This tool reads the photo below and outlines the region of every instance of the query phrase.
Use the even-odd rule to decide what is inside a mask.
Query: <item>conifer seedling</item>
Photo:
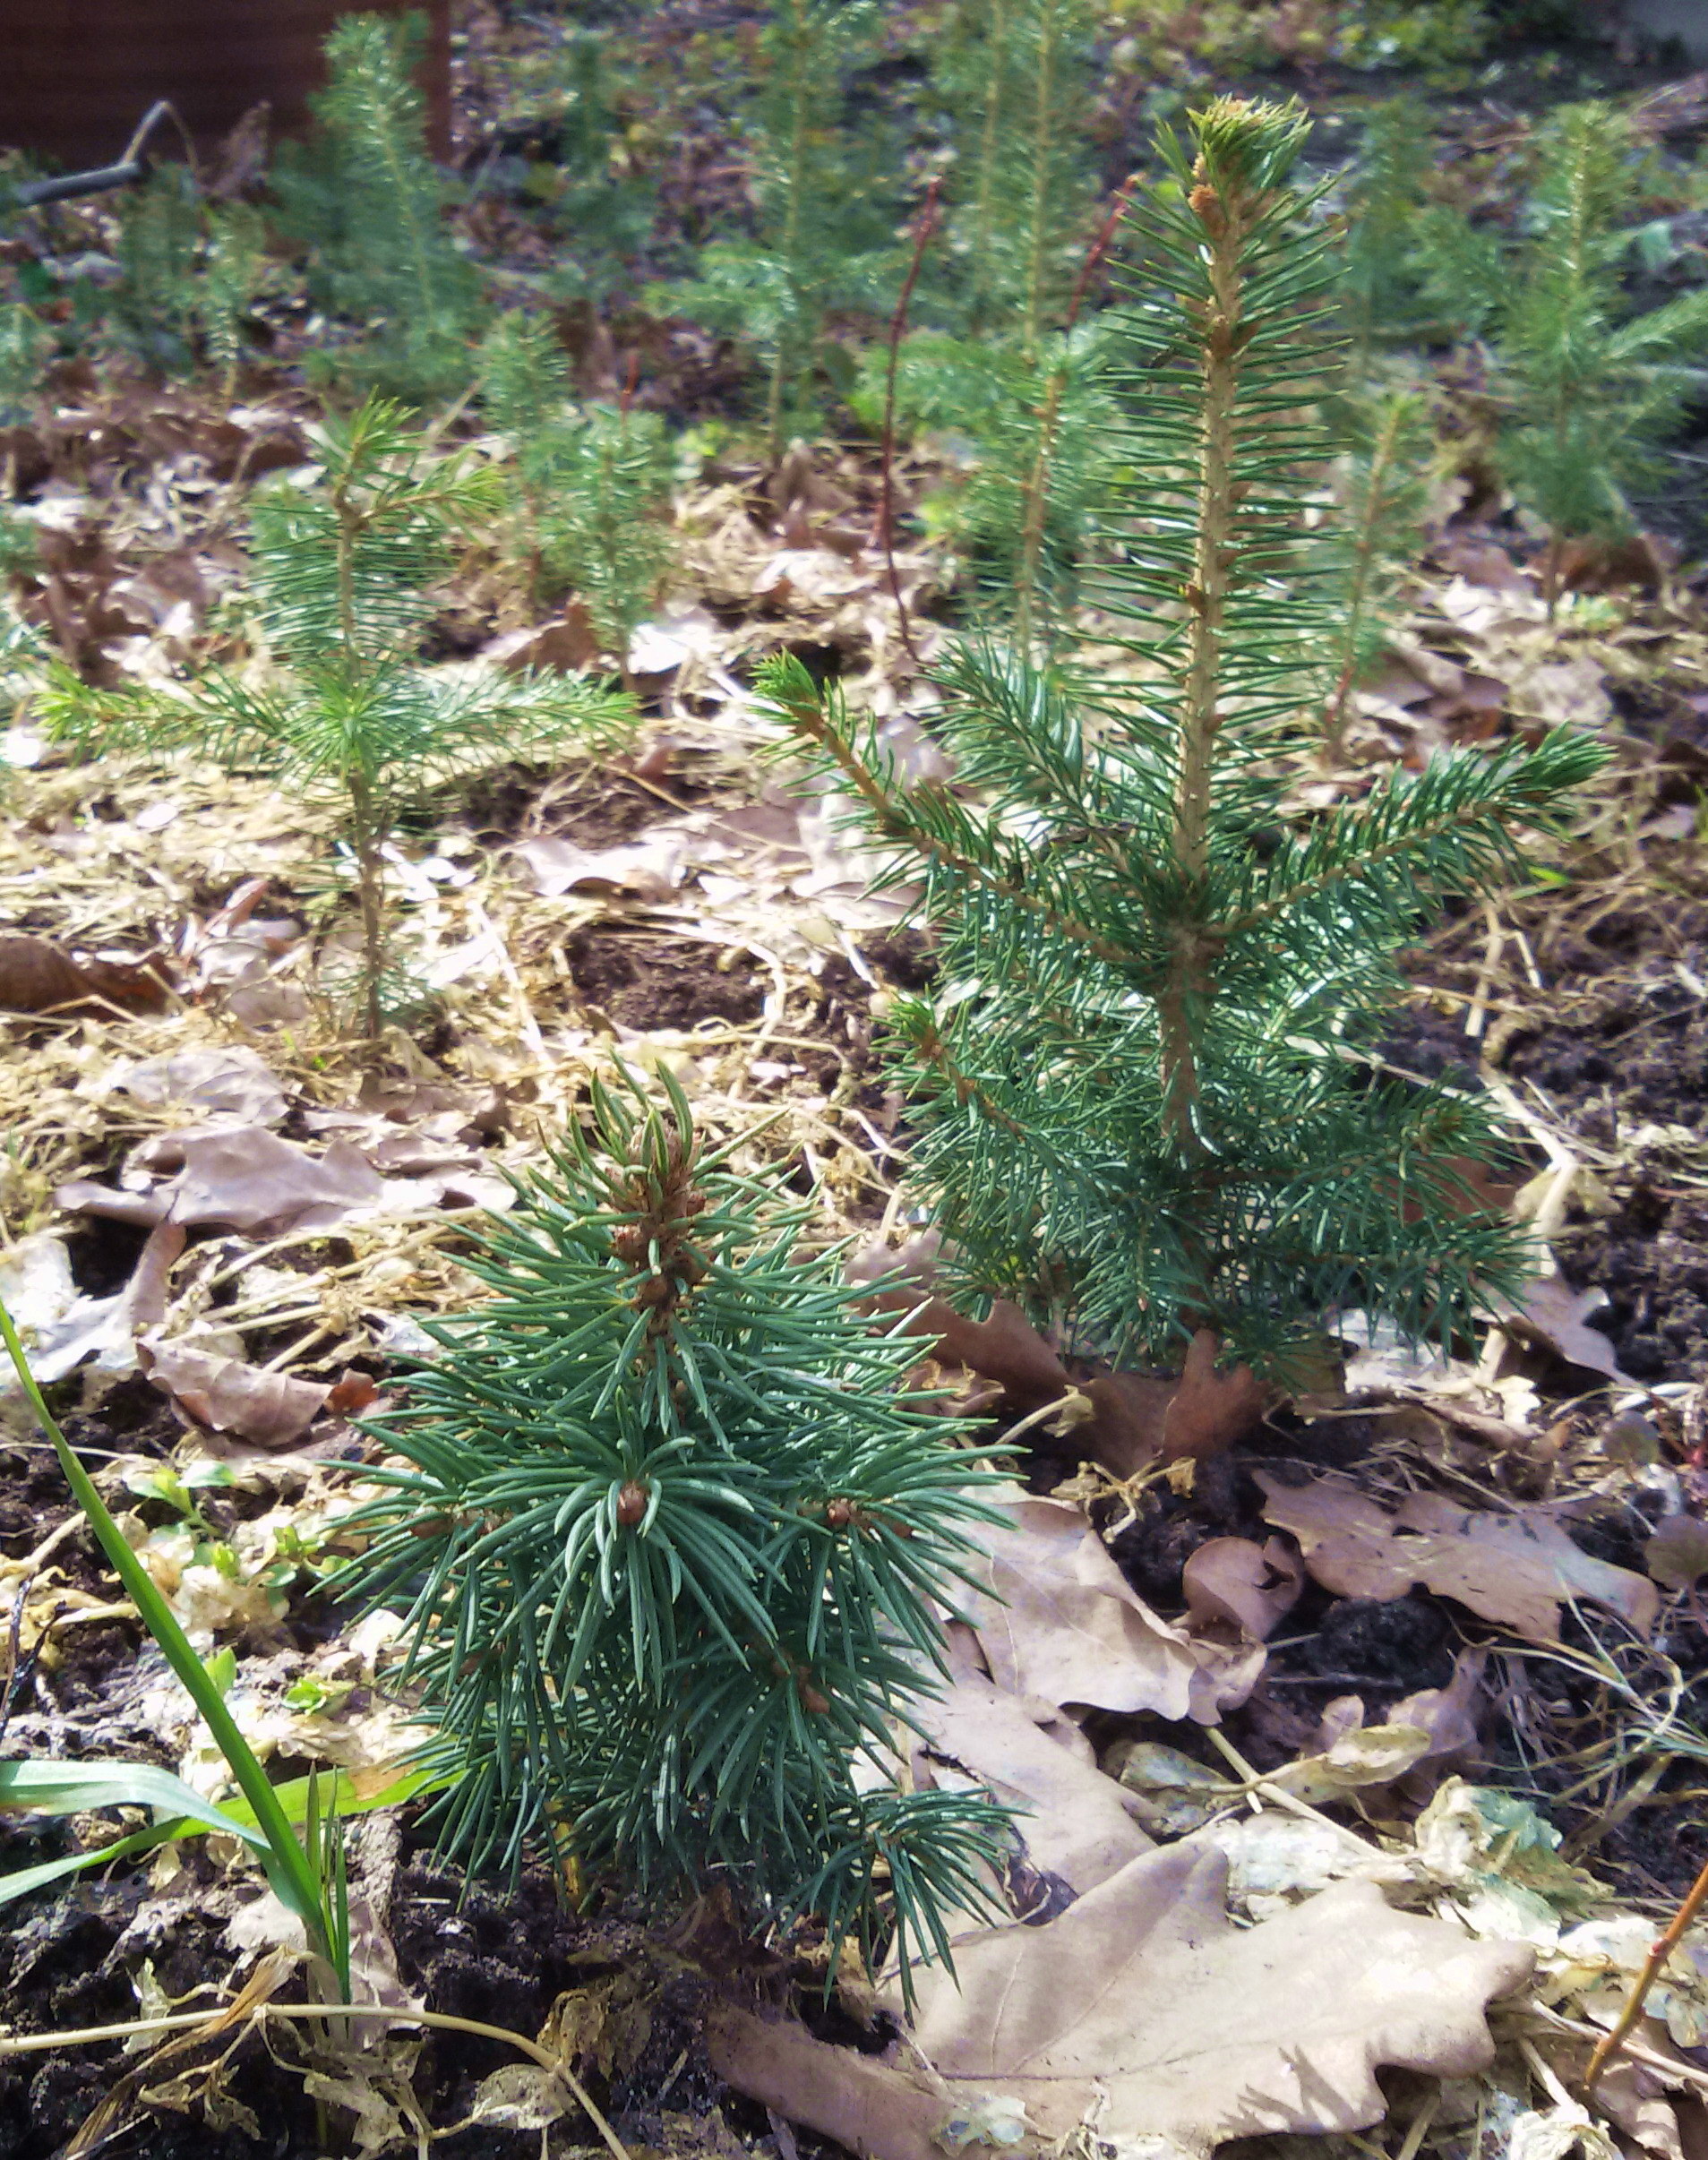
[[[591,1116],[487,1233],[474,1268],[494,1295],[464,1318],[428,1324],[442,1351],[406,1380],[399,1406],[372,1428],[396,1457],[374,1473],[390,1490],[365,1516],[373,1541],[351,1583],[408,1615],[410,1681],[439,1736],[425,1758],[451,1781],[438,1813],[442,1842],[472,1865],[511,1868],[536,1849],[657,1894],[728,1885],[756,1923],[817,1911],[834,1941],[852,1930],[869,1951],[891,1930],[901,1962],[944,1950],[947,1912],[979,1903],[977,1867],[1000,1839],[1002,1812],[946,1792],[901,1793],[892,1782],[896,1731],[942,1663],[933,1600],[952,1603],[981,1519],[979,1460],[954,1445],[956,1424],[907,1389],[918,1341],[874,1327],[837,1261],[803,1244],[804,1211],[700,1143],[679,1087],[651,1101],[632,1079],[592,1092]]]
[[[483,392],[487,413],[511,445],[516,476],[522,546],[533,599],[570,591],[580,596],[604,649],[622,663],[636,627],[655,604],[675,551],[668,519],[674,467],[670,441],[660,416],[623,403],[573,405],[566,359],[548,321],[511,312],[499,320],[483,345]]]
[[[1335,550],[1302,509],[1331,448],[1317,423],[1330,349],[1335,244],[1293,179],[1307,123],[1296,107],[1219,98],[1197,115],[1131,218],[1144,279],[1119,328],[1129,434],[1110,520],[1124,534],[1101,604],[1132,656],[1123,681],[1081,682],[988,643],[964,646],[940,673],[941,734],[958,767],[958,787],[904,785],[875,731],[787,657],[769,667],[768,695],[895,853],[898,876],[923,877],[922,913],[941,940],[939,984],[894,1008],[897,1065],[915,1100],[918,1167],[966,1287],[1017,1299],[1090,1354],[1169,1368],[1205,1330],[1232,1357],[1284,1381],[1341,1308],[1374,1308],[1412,1334],[1447,1335],[1527,1272],[1523,1235],[1476,1204],[1464,1170],[1496,1150],[1489,1115],[1476,1098],[1386,1077],[1373,1050],[1402,987],[1395,959],[1440,897],[1512,868],[1527,828],[1547,819],[1601,761],[1594,744],[1560,730],[1536,746],[1450,753],[1291,827],[1277,817],[1281,774],[1310,754],[1320,722]]]
[[[1086,121],[1091,108],[1091,56],[1096,14],[1086,0],[961,0],[946,34],[938,39],[935,73],[956,125],[958,158],[949,231],[951,252],[963,268],[967,325],[976,334],[1011,337],[1026,362],[1035,362],[1043,339],[1061,321],[1092,225]]]
[[[361,936],[355,1003],[368,1040],[378,1041],[385,1021],[390,948],[384,853],[403,807],[433,786],[498,760],[565,743],[606,741],[625,724],[629,702],[605,687],[569,678],[434,673],[418,660],[421,634],[433,609],[425,588],[450,565],[453,531],[494,504],[490,479],[461,459],[431,457],[400,407],[374,395],[349,420],[332,419],[314,433],[321,467],[311,482],[284,475],[256,493],[251,524],[254,625],[261,650],[247,667],[213,667],[183,686],[92,690],[62,669],[42,704],[51,730],[86,751],[191,750],[236,767],[268,771],[290,793],[330,797],[339,805],[353,866]]]
[[[1708,382],[1708,290],[1694,289],[1649,312],[1635,313],[1624,293],[1623,271],[1637,229],[1625,217],[1635,191],[1635,148],[1627,122],[1608,105],[1588,102],[1558,109],[1540,133],[1538,170],[1522,219],[1523,236],[1515,248],[1450,212],[1438,212],[1424,224],[1422,254],[1429,290],[1461,331],[1487,340],[1506,411],[1498,449],[1507,481],[1549,531],[1544,578],[1550,605],[1558,596],[1562,558],[1568,540],[1618,536],[1636,526],[1631,495],[1665,469],[1659,448]]]
[[[840,120],[845,79],[868,43],[876,12],[871,0],[774,0],[761,42],[764,71],[754,115],[754,193],[758,230],[753,240],[715,241],[701,252],[694,279],[659,290],[658,299],[754,348],[766,367],[764,422],[770,453],[780,453],[786,433],[813,424],[815,373],[828,354],[823,330],[829,306],[871,301],[894,248],[882,205],[888,190],[861,166]]]
[[[360,343],[313,356],[316,372],[329,382],[354,381],[414,401],[459,394],[474,373],[470,349],[482,285],[476,265],[456,247],[445,219],[453,190],[428,154],[425,103],[411,73],[414,23],[355,13],[341,19],[326,42],[329,86],[313,100],[321,133],[305,152],[288,147],[272,176],[287,231],[307,248],[311,291],[327,305],[364,327]]]

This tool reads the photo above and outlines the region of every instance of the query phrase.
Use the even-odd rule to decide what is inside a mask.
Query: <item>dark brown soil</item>
[[[719,2104],[729,2097],[707,2068],[696,2014],[707,1984],[678,1960],[664,1960],[621,1916],[579,1917],[565,1907],[545,1874],[531,1872],[516,1889],[467,1884],[422,1855],[405,1864],[393,1893],[389,1922],[404,1986],[434,2010],[536,2035],[561,1995],[579,1993],[603,2012],[578,2072],[623,2136],[637,2145],[665,2145],[664,2113],[705,2125],[695,2143],[725,2144]],[[0,1944],[0,1996],[17,2033],[76,2029],[136,2017],[135,1982],[146,1963],[175,1998],[231,1970],[232,1954],[221,1942],[231,1903],[210,1870],[187,1893],[150,1901],[140,1873],[80,1886],[33,1906]],[[218,2128],[199,2107],[133,2106],[112,2149],[161,2160],[319,2160],[340,2146],[323,2143],[300,2080],[254,2037],[244,2042],[226,2067],[222,2092],[263,2125],[260,2144],[242,2127]],[[0,2160],[47,2160],[138,2061],[111,2044],[0,2062]],[[428,2033],[410,2082],[422,2108],[441,2130],[463,2118],[483,2078],[522,2057],[501,2043],[458,2034]],[[479,2126],[435,2145],[452,2160],[535,2160],[539,2136]],[[150,2089],[220,2052],[210,2043],[137,2082]],[[292,2054],[288,2032],[274,2041],[280,2056]]]
[[[764,1007],[768,980],[753,963],[739,956],[726,967],[717,947],[642,928],[597,925],[574,933],[562,947],[577,995],[593,1016],[631,1029],[688,1028],[708,1018],[742,1024],[758,1018]]]

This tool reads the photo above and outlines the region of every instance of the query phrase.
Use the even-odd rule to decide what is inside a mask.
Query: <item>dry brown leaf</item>
[[[963,1608],[977,1632],[994,1683],[1008,1693],[1056,1704],[1081,1703],[1129,1713],[1147,1710],[1170,1719],[1190,1716],[1197,1662],[1185,1632],[1161,1620],[1132,1590],[1086,1518],[1077,1507],[1011,1489],[999,1497],[1003,1523],[980,1532],[986,1555],[975,1570],[985,1593],[966,1599]]]
[[[1577,1547],[1552,1517],[1536,1507],[1505,1514],[1464,1510],[1439,1494],[1414,1493],[1392,1514],[1348,1479],[1332,1476],[1292,1485],[1272,1470],[1253,1472],[1266,1496],[1266,1519],[1297,1536],[1313,1579],[1338,1594],[1392,1600],[1419,1583],[1439,1595],[1455,1598],[1481,1616],[1540,1642],[1558,1641],[1561,1607],[1567,1599],[1585,1599],[1617,1612],[1639,1632],[1648,1632],[1659,1610],[1658,1593],[1647,1578],[1594,1559]]]
[[[1672,1590],[1687,1589],[1708,1573],[1708,1523],[1691,1516],[1680,1513],[1664,1517],[1644,1545],[1645,1564],[1652,1580]]]
[[[262,1447],[286,1447],[296,1442],[325,1406],[331,1390],[328,1384],[309,1383],[253,1367],[236,1359],[202,1352],[176,1342],[140,1345],[148,1377],[191,1422],[216,1431],[230,1433]]]
[[[1129,2152],[1148,2138],[1197,2154],[1236,2136],[1359,2130],[1382,2120],[1387,2103],[1374,2073],[1382,2065],[1456,2078],[1484,2069],[1494,2054],[1483,2014],[1489,2000],[1519,1985],[1532,1966],[1528,1946],[1473,1941],[1450,1923],[1394,1912],[1369,1883],[1341,1883],[1256,1926],[1237,1932],[1225,1916],[1226,1856],[1190,1839],[1137,1859],[1045,1924],[993,1929],[957,1945],[955,1978],[935,1970],[923,1976],[915,2031],[920,2050],[952,2096],[906,2072],[734,2010],[719,2010],[708,2025],[714,2069],[740,2090],[878,2160],[928,2160],[949,2115],[1002,2097],[1025,2108],[1024,2154],[1037,2155],[1086,2123],[1098,2139]]]
[[[271,1126],[284,1119],[288,1106],[286,1095],[276,1076],[256,1052],[240,1046],[196,1048],[142,1060],[115,1074],[111,1085],[150,1105],[180,1104],[246,1126]]]
[[[1618,1365],[1616,1349],[1605,1333],[1587,1324],[1587,1316],[1608,1305],[1607,1294],[1596,1286],[1576,1292],[1562,1277],[1537,1276],[1524,1286],[1516,1307],[1501,1320],[1506,1330],[1537,1342],[1570,1364],[1631,1385]]]
[[[568,673],[578,673],[597,658],[602,647],[585,605],[571,599],[551,621],[514,630],[490,640],[480,651],[479,659],[509,673],[540,670]]]
[[[0,1009],[63,1017],[112,1017],[114,1013],[150,1014],[165,1011],[170,995],[160,962],[152,959],[133,963],[74,958],[44,938],[23,935],[0,936]]]
[[[551,836],[523,842],[513,852],[528,863],[537,893],[549,898],[577,889],[629,893],[646,900],[667,899],[681,883],[686,844],[682,833],[659,830],[641,839],[597,850],[585,849],[564,838]]]
[[[1153,1845],[1134,1819],[1137,1804],[1122,1787],[1096,1770],[1088,1741],[1051,1705],[1011,1695],[978,1675],[966,1675],[917,1707],[917,1720],[926,1738],[925,1781],[932,1782],[931,1760],[954,1764],[1001,1801],[1020,1810],[1018,1827],[1031,1867],[1082,1894]]]
[[[257,1126],[168,1136],[153,1149],[152,1161],[182,1160],[177,1176],[145,1193],[124,1192],[81,1179],[57,1189],[58,1205],[120,1221],[150,1223],[167,1220],[187,1226],[207,1225],[275,1234],[291,1229],[332,1226],[356,1209],[373,1205],[385,1196],[386,1184],[363,1154],[344,1142],[334,1142],[320,1158]]]
[[[1098,1414],[1082,1449],[1118,1477],[1128,1477],[1155,1462],[1220,1453],[1253,1427],[1268,1401],[1268,1392],[1243,1364],[1223,1372],[1216,1368],[1218,1340],[1211,1330],[1196,1333],[1178,1379],[1118,1372],[1090,1381],[1085,1389]]]
[[[1298,1600],[1304,1585],[1304,1573],[1298,1560],[1279,1539],[1269,1539],[1260,1547],[1252,1540],[1231,1537],[1207,1540],[1189,1556],[1183,1568],[1183,1590],[1189,1616],[1197,1624],[1230,1621],[1253,1640],[1264,1641]]]

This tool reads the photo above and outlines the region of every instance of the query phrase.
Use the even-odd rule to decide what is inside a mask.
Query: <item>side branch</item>
[[[828,755],[866,806],[877,830],[886,838],[913,847],[936,865],[967,879],[1112,966],[1126,969],[1133,965],[1132,956],[1072,915],[1064,914],[1042,897],[957,849],[910,815],[827,718],[816,696],[803,695],[778,670],[766,685],[796,730]]]

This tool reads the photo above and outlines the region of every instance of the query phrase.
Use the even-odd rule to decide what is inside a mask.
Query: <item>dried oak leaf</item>
[[[1219,1371],[1216,1361],[1220,1341],[1213,1331],[1204,1329],[1194,1334],[1178,1379],[1118,1372],[1090,1381],[1085,1389],[1098,1412],[1086,1451],[1118,1477],[1127,1477],[1154,1463],[1221,1453],[1251,1429],[1262,1414],[1271,1393],[1244,1364]]]
[[[1539,1276],[1526,1284],[1515,1307],[1501,1321],[1505,1329],[1549,1350],[1566,1363],[1629,1384],[1629,1379],[1619,1367],[1616,1348],[1608,1336],[1588,1324],[1588,1316],[1608,1306],[1606,1292],[1595,1286],[1578,1292],[1558,1276]]]
[[[177,1343],[142,1345],[148,1378],[193,1423],[218,1431],[230,1433],[262,1447],[288,1447],[299,1438],[327,1402],[331,1388],[248,1365],[242,1360],[196,1350]]]
[[[984,1551],[972,1570],[981,1590],[962,1601],[962,1610],[977,1632],[994,1684],[1011,1694],[1055,1704],[1081,1703],[1127,1713],[1147,1710],[1172,1720],[1189,1715],[1198,1666],[1185,1632],[1160,1619],[1133,1591],[1080,1509],[1011,1488],[996,1496],[1004,1520],[980,1533]]]
[[[0,936],[0,1009],[65,1017],[111,1017],[116,1010],[130,1014],[154,1014],[166,1010],[170,991],[157,960],[124,963],[95,959],[77,960],[46,939],[26,935]]]
[[[915,1710],[925,1744],[915,1776],[920,1784],[942,1782],[932,1765],[954,1765],[1019,1813],[1018,1828],[1032,1867],[1081,1895],[1153,1846],[1134,1818],[1139,1806],[1136,1797],[1096,1769],[1089,1742],[1054,1706],[1008,1693],[975,1673],[960,1676]]]
[[[1182,1586],[1189,1615],[1198,1624],[1230,1621],[1257,1641],[1266,1639],[1298,1600],[1304,1586],[1304,1573],[1299,1562],[1279,1539],[1268,1539],[1261,1547],[1249,1539],[1228,1536],[1207,1540],[1189,1556],[1183,1568]]]
[[[921,2052],[954,2094],[984,2100],[1000,2094],[1025,2109],[1026,2137],[1013,2150],[1034,2156],[1090,2121],[1097,2139],[1129,2152],[1148,2139],[1197,2155],[1237,2136],[1354,2131],[1381,2121],[1388,2104],[1374,2074],[1379,2065],[1459,2078],[1486,2068],[1494,2053],[1483,2015],[1488,2001],[1523,1983],[1533,1961],[1527,1945],[1475,1941],[1450,1923],[1394,1912],[1370,1883],[1343,1882],[1249,1930],[1235,1930],[1225,1914],[1226,1856],[1195,1839],[1138,1857],[1043,1925],[995,1928],[957,1943],[953,1979],[935,1969],[923,1976],[915,2034]],[[737,2089],[877,2160],[941,2160],[934,2139],[954,2105],[909,2071],[812,2039],[803,2030],[729,2008],[716,2010],[707,2026],[713,2069]]]
[[[1582,1599],[1615,1611],[1637,1631],[1646,1633],[1659,1613],[1659,1594],[1647,1578],[1593,1558],[1575,1546],[1556,1521],[1538,1508],[1503,1513],[1465,1510],[1439,1494],[1412,1493],[1393,1515],[1348,1479],[1331,1476],[1292,1485],[1274,1471],[1253,1471],[1266,1496],[1265,1516],[1299,1539],[1308,1571],[1324,1587],[1341,1595],[1392,1600],[1420,1583],[1535,1641],[1558,1641],[1562,1604]]]
[[[291,1229],[330,1227],[356,1210],[373,1205],[386,1196],[386,1182],[360,1152],[345,1142],[335,1142],[320,1157],[257,1126],[164,1136],[151,1152],[151,1161],[163,1163],[169,1157],[181,1164],[176,1176],[146,1192],[120,1191],[81,1179],[56,1189],[60,1207],[140,1224],[167,1220],[189,1226],[212,1225],[243,1231],[277,1233]]]

